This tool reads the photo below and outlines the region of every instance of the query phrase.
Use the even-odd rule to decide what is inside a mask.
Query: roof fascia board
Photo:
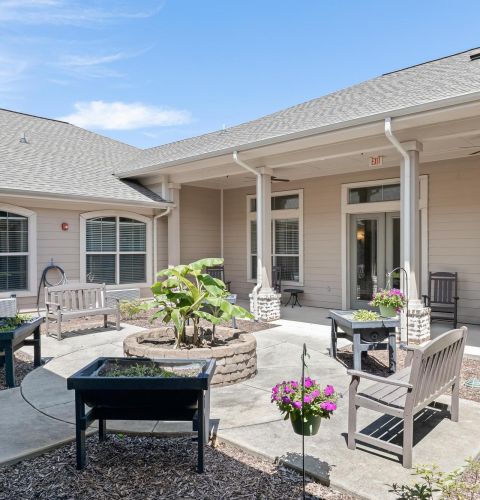
[[[174,206],[171,202],[145,202],[130,200],[120,200],[107,198],[72,195],[67,196],[63,195],[55,195],[54,193],[50,193],[38,191],[32,191],[9,188],[1,188],[0,193],[10,196],[14,196],[24,198],[30,198],[46,200],[61,201],[70,202],[74,201],[95,203],[113,205],[126,206],[124,205],[153,208],[166,208]]]
[[[161,169],[175,166],[190,162],[202,160],[230,154],[235,150],[239,152],[273,144],[280,143],[311,136],[353,127],[371,124],[377,121],[382,121],[382,125],[385,118],[389,117],[398,119],[410,115],[439,110],[459,105],[471,103],[480,99],[480,91],[474,92],[408,107],[400,108],[330,125],[284,135],[253,142],[238,146],[234,146],[211,152],[201,154],[172,161],[123,172],[116,172],[116,176],[120,178],[136,177],[156,172]]]

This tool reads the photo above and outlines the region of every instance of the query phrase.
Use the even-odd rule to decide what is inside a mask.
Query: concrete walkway
[[[349,379],[343,366],[328,356],[329,336],[329,324],[301,323],[297,321],[281,320],[278,327],[256,333],[258,344],[258,375],[254,378],[238,385],[212,390],[212,417],[219,439],[228,441],[271,459],[281,459],[295,466],[301,466],[301,437],[293,433],[289,422],[285,422],[270,401],[271,386],[283,380],[300,377],[301,366],[300,359],[302,344],[306,343],[310,354],[309,365],[310,375],[325,384],[333,384],[342,395],[346,395]],[[125,336],[140,329],[129,325],[120,332],[98,329],[86,334],[70,336],[61,342],[48,338],[43,342],[43,356],[54,358],[45,365],[31,372],[24,380],[21,388],[0,392],[0,407],[10,410],[0,412],[0,463],[10,463],[36,453],[40,453],[74,438],[74,416],[73,393],[66,390],[66,378],[96,357],[106,355],[122,355],[122,341]],[[330,421],[324,421],[317,436],[306,438],[307,471],[325,483],[369,499],[389,498],[388,489],[393,482],[411,482],[411,471],[403,469],[396,457],[359,446],[356,451],[347,450],[345,439],[347,424],[347,397],[340,399],[337,412]],[[416,425],[416,444],[414,448],[414,463],[436,463],[444,470],[450,470],[461,465],[466,457],[480,454],[480,441],[476,439],[480,417],[480,405],[466,400],[461,400],[460,423],[452,423],[444,406],[439,405],[437,410],[428,409],[420,416]],[[112,422],[106,424],[110,431],[162,434],[172,432],[190,431],[190,425],[160,422]],[[395,435],[397,421],[364,410],[359,412],[359,424],[363,429],[378,419]]]

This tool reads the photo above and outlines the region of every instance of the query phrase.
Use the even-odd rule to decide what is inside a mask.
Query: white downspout
[[[220,191],[220,256],[223,260],[224,256],[224,203],[224,192],[223,187]]]
[[[172,211],[173,207],[168,207],[165,211],[160,214],[155,215],[153,218],[153,260],[154,258],[153,267],[153,279],[152,283],[155,283],[158,270],[158,254],[157,235],[158,231],[157,230],[157,220],[162,217],[166,216]]]
[[[259,203],[261,203],[260,197],[261,187],[261,173],[238,158],[238,154],[235,150],[232,155],[235,163],[244,169],[252,173],[256,176],[257,207],[257,262],[259,261],[263,262],[263,255],[261,255],[262,250],[263,228],[260,219]],[[252,294],[254,298],[255,310],[256,308],[258,291],[261,289],[262,285],[261,278],[262,274],[260,268],[257,263],[257,283],[253,289]],[[257,319],[257,311],[251,311]]]
[[[402,146],[398,140],[394,135],[392,131],[391,118],[387,117],[385,120],[385,134],[387,138],[401,154],[404,160],[404,173],[403,186],[401,185],[402,196],[401,197],[401,201],[403,220],[401,221],[405,228],[403,232],[403,264],[409,280],[411,275],[410,262],[411,264],[411,245],[410,222],[409,216],[404,217],[410,213],[411,199],[411,192],[410,188],[411,180],[411,168],[410,157],[407,151]]]

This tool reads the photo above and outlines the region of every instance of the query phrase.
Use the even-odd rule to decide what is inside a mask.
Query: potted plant
[[[406,306],[406,298],[401,290],[393,288],[394,289],[380,290],[372,296],[371,306],[379,307],[381,317],[394,317]]]
[[[186,343],[201,347],[205,336],[205,329],[200,322],[201,318],[212,324],[212,344],[214,340],[215,326],[222,322],[226,322],[234,318],[254,318],[251,314],[242,307],[232,304],[228,299],[230,295],[224,282],[205,273],[205,268],[218,266],[223,264],[223,259],[217,258],[201,259],[188,265],[181,265],[162,270],[158,273],[158,277],[166,277],[163,281],[156,282],[152,287],[154,298],[153,307],[160,309],[153,315],[152,319],[158,318],[165,324],[173,323],[177,348]],[[191,322],[193,329],[193,334],[190,339],[186,334],[186,325]]]
[[[310,436],[317,434],[322,419],[329,419],[337,407],[336,403],[337,397],[333,386],[329,385],[323,388],[314,380],[307,376],[303,382],[303,389],[302,386],[302,381],[291,380],[276,384],[272,389],[271,402],[276,404],[281,412],[285,415],[285,420],[290,419],[294,432],[301,435]]]

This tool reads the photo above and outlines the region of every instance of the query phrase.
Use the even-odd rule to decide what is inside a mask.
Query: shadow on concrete
[[[320,482],[326,486],[330,486],[330,473],[333,467],[328,463],[308,454],[305,454],[305,471],[306,475],[315,480]],[[276,462],[279,464],[283,464],[288,466],[300,473],[302,473],[302,454],[295,452],[289,452],[277,458]]]
[[[418,444],[446,418],[450,419],[450,413],[448,409],[448,405],[434,401],[430,406],[428,406],[415,415],[414,420],[414,427],[413,446]],[[402,446],[403,442],[403,420],[397,417],[387,415],[383,415],[371,423],[358,432],[374,438],[397,445]],[[378,447],[360,442],[357,442],[357,447],[364,451],[396,461],[398,461],[398,456],[392,454]],[[347,433],[342,433],[346,443],[347,441]]]

